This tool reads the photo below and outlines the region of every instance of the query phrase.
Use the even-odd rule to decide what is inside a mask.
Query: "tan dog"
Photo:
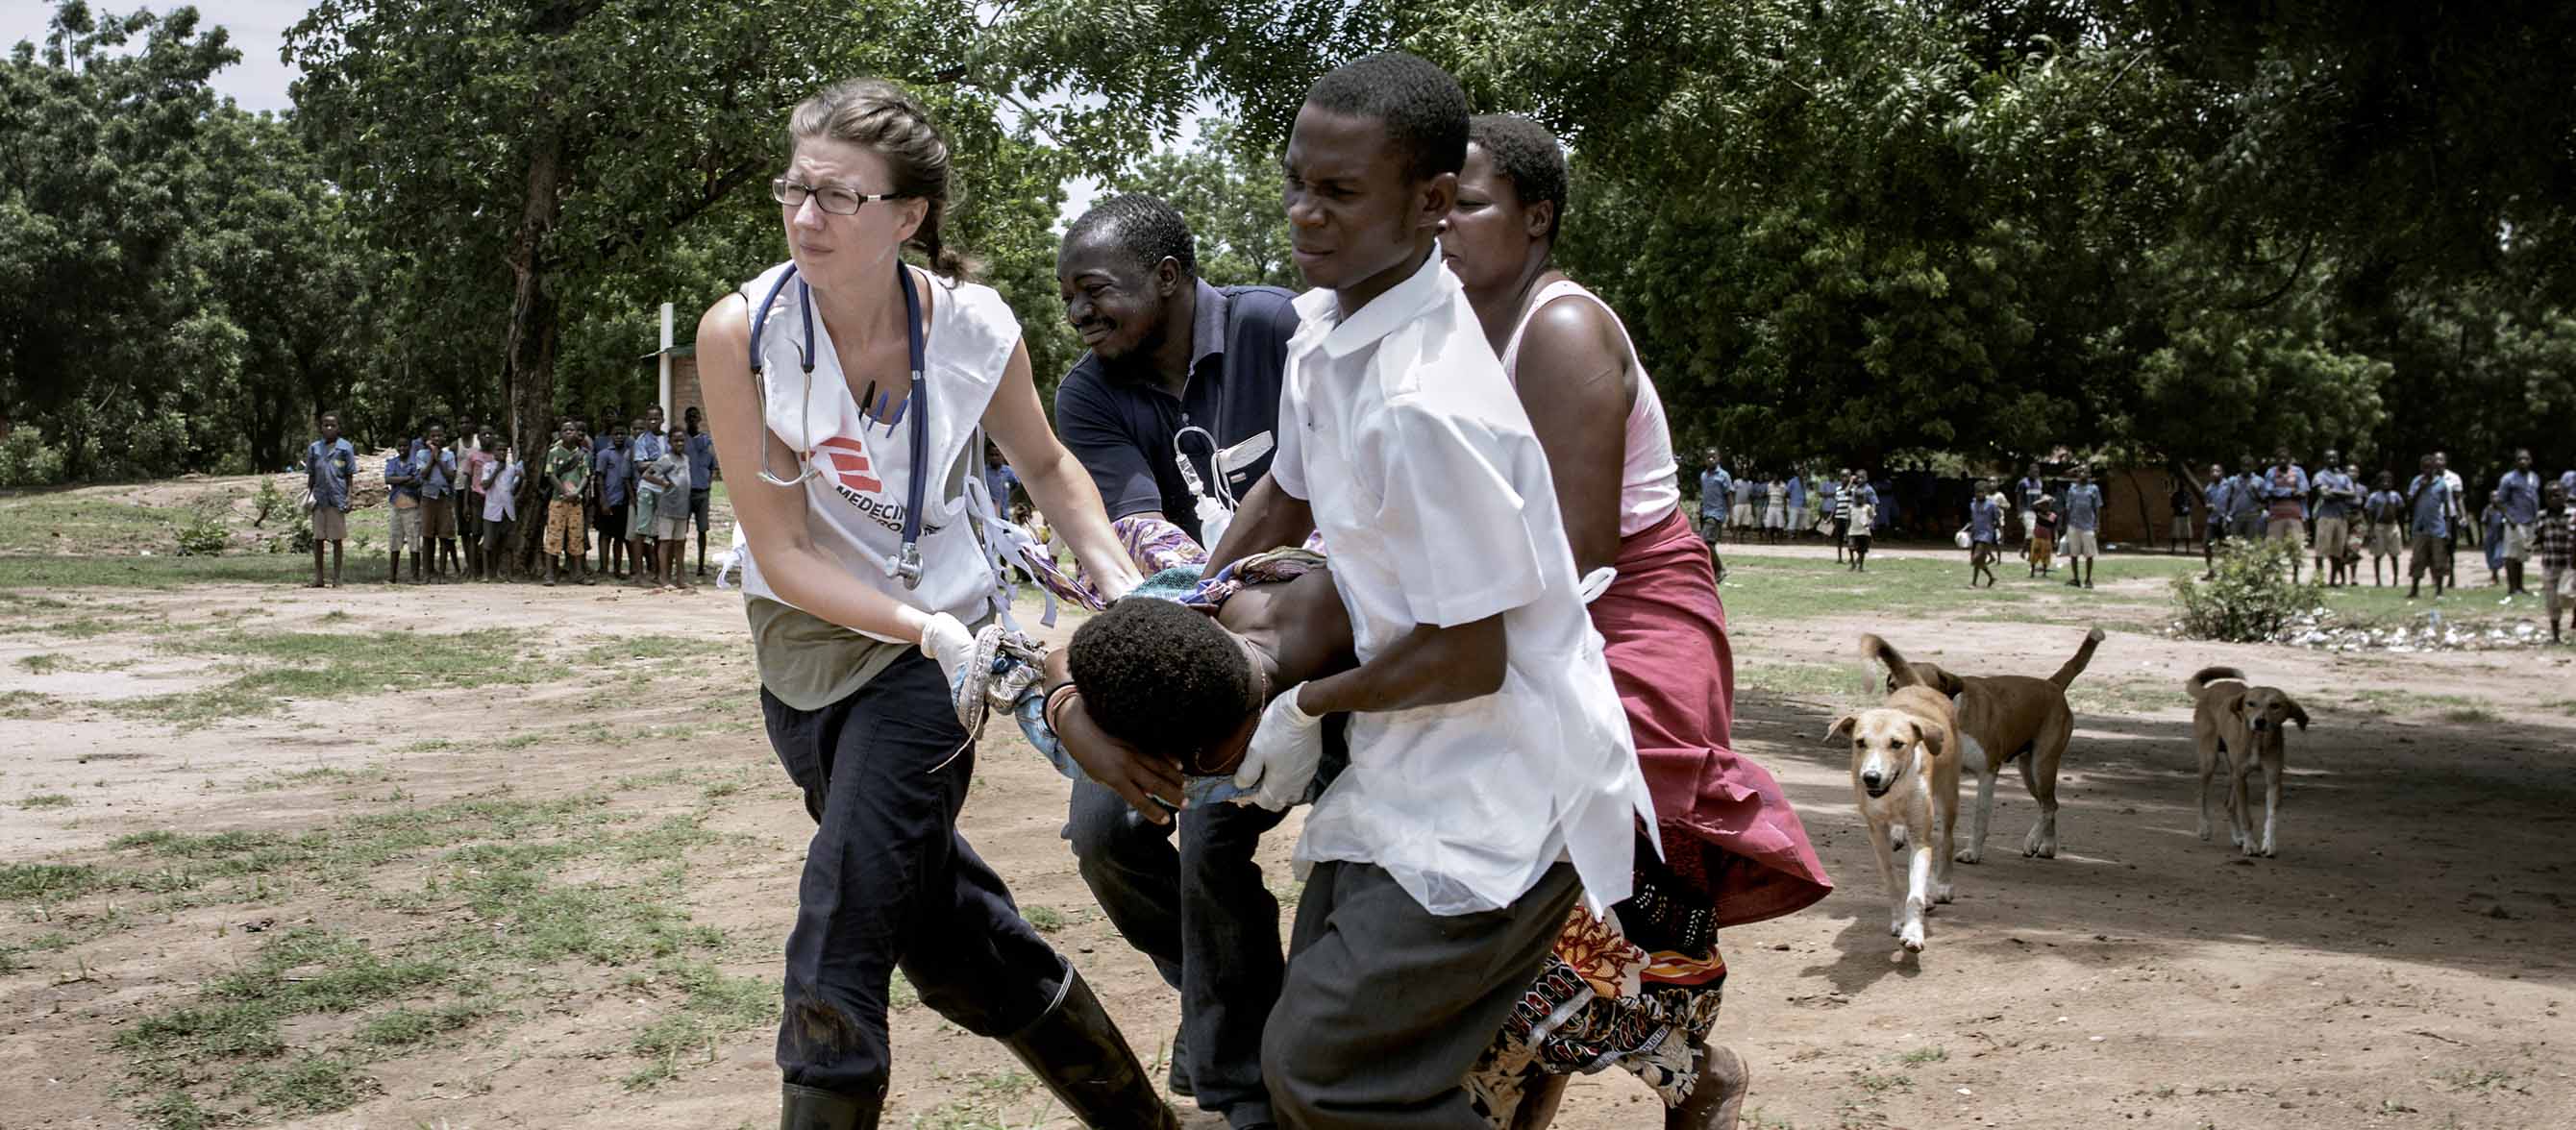
[[[1920,952],[1925,946],[1924,916],[1932,904],[1953,901],[1951,840],[1956,816],[1960,764],[1954,710],[1948,698],[1928,686],[1906,685],[1892,692],[1881,706],[1837,717],[1826,738],[1847,737],[1851,743],[1853,784],[1858,807],[1866,819],[1876,859],[1892,903],[1890,929],[1907,951]],[[1895,829],[1901,829],[1908,856],[1905,880],[1900,884],[1891,859]],[[1864,654],[1889,656],[1897,666],[1904,660],[1873,634],[1863,638]]]
[[[2189,677],[2185,687],[2195,701],[2193,728],[2200,764],[2200,818],[2198,838],[2211,839],[2210,784],[2222,751],[2228,762],[2228,780],[2225,793],[2231,843],[2247,855],[2275,856],[2277,815],[2282,793],[2285,757],[2285,726],[2294,722],[2303,732],[2309,727],[2309,715],[2287,693],[2270,686],[2251,686],[2241,670],[2213,665]],[[2258,764],[2265,779],[2266,810],[2258,844],[2245,788]]]
[[[2072,713],[2066,697],[2067,686],[2084,671],[2105,635],[2095,627],[2061,668],[2046,679],[2027,676],[1957,676],[1930,662],[1908,663],[1915,680],[1950,697],[1956,708],[1962,773],[1976,773],[1978,786],[1970,843],[1956,852],[1957,862],[1980,863],[1991,816],[1996,780],[2005,763],[2017,761],[2027,790],[2041,810],[2038,819],[2025,836],[2023,855],[2052,859],[2058,850],[2056,780],[2072,731]],[[1893,663],[1884,653],[1871,656],[1890,666],[1889,690],[1898,687]]]

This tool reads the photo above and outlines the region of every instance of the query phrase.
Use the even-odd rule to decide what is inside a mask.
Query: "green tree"
[[[1217,285],[1269,285],[1301,290],[1303,283],[1290,258],[1286,223],[1281,204],[1279,167],[1274,152],[1256,147],[1249,133],[1231,122],[1207,118],[1190,149],[1147,156],[1113,182],[1115,191],[1148,193],[1169,203],[1190,222],[1201,275]]]

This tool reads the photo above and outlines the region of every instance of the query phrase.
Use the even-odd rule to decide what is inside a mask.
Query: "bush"
[[[2290,579],[2294,566],[2307,552],[2293,542],[2229,539],[2221,544],[2215,562],[2215,578],[2206,582],[2186,574],[2172,582],[2179,609],[2178,630],[2187,637],[2235,642],[2265,642],[2277,637],[2293,617],[2323,605],[2324,588],[2319,577],[2297,584]]]
[[[178,552],[180,556],[218,556],[229,546],[230,534],[222,518],[229,509],[229,500],[221,502],[202,502],[193,508],[189,520],[178,529]]]
[[[16,427],[6,440],[0,442],[0,487],[42,486],[61,482],[65,457],[60,449],[43,444],[41,431],[33,425],[23,424]]]
[[[255,514],[252,525],[263,528],[269,519],[288,509],[288,503],[283,493],[278,487],[274,476],[263,476],[253,502]]]

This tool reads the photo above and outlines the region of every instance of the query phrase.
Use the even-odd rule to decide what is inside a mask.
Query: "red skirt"
[[[1791,914],[1823,899],[1833,886],[1795,813],[1769,771],[1731,749],[1733,666],[1722,606],[1707,548],[1677,510],[1655,525],[1623,539],[1614,584],[1589,607],[1592,621],[1605,640],[1607,662],[1629,720],[1640,764],[1656,810],[1667,862],[1677,877],[1711,896],[1720,928]]]

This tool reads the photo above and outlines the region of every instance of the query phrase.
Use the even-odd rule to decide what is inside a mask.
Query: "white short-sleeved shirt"
[[[1299,862],[1356,861],[1379,865],[1432,914],[1455,915],[1497,909],[1518,900],[1560,857],[1574,863],[1595,913],[1630,894],[1637,821],[1654,828],[1652,807],[1598,637],[1585,612],[1544,453],[1460,286],[1435,250],[1412,275],[1344,319],[1328,289],[1299,297],[1300,328],[1290,342],[1272,475],[1280,489],[1311,504],[1364,662],[1419,625],[1454,626],[1503,615],[1509,652],[1505,682],[1497,694],[1450,705],[1354,715],[1349,734],[1353,762],[1315,804],[1294,854]]]

